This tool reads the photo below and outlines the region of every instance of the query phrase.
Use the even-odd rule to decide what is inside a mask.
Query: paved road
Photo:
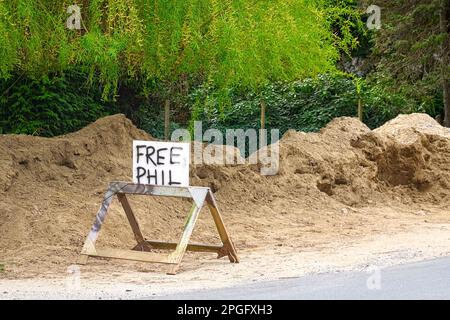
[[[368,272],[348,272],[324,274],[257,283],[221,289],[196,291],[159,297],[159,299],[168,299],[172,300],[183,299],[218,299],[222,300],[233,299],[317,299],[450,299],[450,257],[446,257],[417,263],[401,265],[382,269],[375,269]]]

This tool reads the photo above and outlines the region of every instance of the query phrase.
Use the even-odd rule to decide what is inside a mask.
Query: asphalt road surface
[[[171,300],[186,299],[192,299],[196,300],[207,299],[225,300],[229,299],[262,300],[269,299],[273,300],[282,299],[383,299],[450,299],[450,257],[385,268],[369,268],[363,272],[349,272],[322,274],[267,282],[261,282],[221,289],[195,291],[157,297],[157,299],[167,299]]]

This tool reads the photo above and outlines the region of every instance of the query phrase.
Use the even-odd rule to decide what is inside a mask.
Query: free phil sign
[[[189,187],[189,182],[190,146],[190,143],[166,142],[133,140],[133,182],[139,184],[143,184],[165,186],[176,186]]]

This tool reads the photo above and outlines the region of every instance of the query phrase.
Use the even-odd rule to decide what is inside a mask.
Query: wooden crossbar
[[[217,253],[223,249],[223,245],[219,246],[220,245],[213,245],[193,243],[189,243],[186,249],[187,251],[200,252],[208,252]],[[156,249],[169,250],[174,249],[177,247],[178,243],[174,242],[170,242],[150,240],[149,240],[144,241],[148,244],[151,249]],[[134,250],[142,250],[142,249],[139,244],[137,246],[132,249]]]
[[[91,256],[94,256],[129,260],[145,262],[161,263],[168,264],[175,264],[175,262],[170,262],[168,254],[161,254],[149,252],[145,252],[129,250],[118,249],[106,248],[96,248],[96,254]]]

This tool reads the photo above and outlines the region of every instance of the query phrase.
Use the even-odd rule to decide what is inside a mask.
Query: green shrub
[[[55,136],[77,130],[100,117],[110,114],[114,111],[113,107],[104,105],[99,94],[84,87],[86,81],[82,74],[72,74],[70,75],[54,76],[35,79],[17,77],[9,80],[0,80],[0,122],[0,133],[27,134],[45,136]]]
[[[260,103],[263,99],[266,104],[266,129],[277,128],[283,133],[290,129],[308,132],[317,131],[333,119],[337,117],[347,116],[356,117],[357,113],[358,98],[360,97],[363,105],[363,121],[371,128],[377,127],[401,113],[422,112],[427,112],[431,114],[434,109],[427,104],[422,104],[399,93],[390,93],[388,89],[376,83],[367,82],[363,79],[359,79],[360,91],[356,88],[357,81],[352,77],[341,74],[325,74],[313,79],[308,79],[291,83],[281,83],[271,84],[258,94],[252,92],[243,94],[235,92],[232,96],[232,104],[220,111],[219,104],[213,90],[205,88],[198,89],[191,95],[192,113],[192,120],[203,120],[203,130],[210,128],[216,128],[222,130],[229,128],[253,128],[258,129],[260,125]]]
[[[209,90],[200,89],[191,96],[195,100],[193,111],[193,120],[201,120],[205,130],[211,127],[219,129],[234,128],[260,128],[260,106],[263,99],[266,104],[266,128],[276,128],[283,132],[292,129],[304,131],[317,131],[335,117],[344,116],[352,116],[356,115],[357,96],[353,79],[342,76],[321,75],[315,79],[308,79],[285,84],[281,83],[272,84],[266,87],[260,94],[250,93],[240,96],[235,93],[232,105],[220,112],[214,97]]]
[[[365,85],[363,99],[365,112],[364,115],[364,121],[369,127],[374,128],[379,127],[387,121],[395,117],[399,114],[406,114],[416,112],[426,113],[434,117],[443,112],[443,105],[442,90],[439,88],[428,88],[429,92],[427,94],[414,92],[415,88],[406,86],[398,88],[391,80],[379,79],[381,80],[372,80]]]

